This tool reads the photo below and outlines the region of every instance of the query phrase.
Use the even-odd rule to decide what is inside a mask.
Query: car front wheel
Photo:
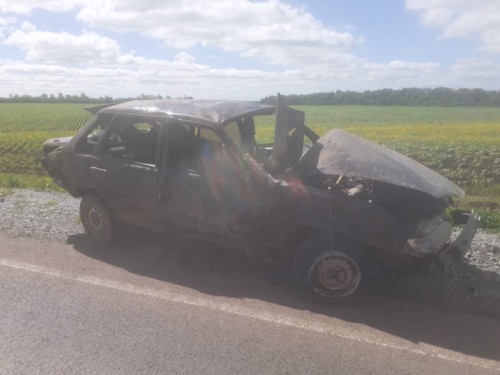
[[[328,303],[344,301],[351,299],[359,292],[362,280],[362,268],[360,264],[361,254],[359,250],[354,242],[334,239],[331,242],[329,234],[319,234],[312,237],[303,244],[299,249],[294,259],[292,271],[292,276],[297,286],[311,295],[317,300]]]
[[[103,244],[109,244],[113,238],[114,223],[110,212],[102,200],[97,196],[89,194],[83,197],[80,203],[80,218],[84,228],[88,235],[96,242]]]

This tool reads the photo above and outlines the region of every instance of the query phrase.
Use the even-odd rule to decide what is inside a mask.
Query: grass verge
[[[24,174],[0,173],[0,192],[3,191],[8,192],[15,188],[20,188],[31,189],[39,191],[58,191],[62,192],[64,190],[54,183],[49,176],[43,176]]]

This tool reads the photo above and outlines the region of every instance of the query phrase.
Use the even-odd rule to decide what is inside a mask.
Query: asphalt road
[[[72,236],[66,244],[22,237],[14,238],[0,232],[0,374],[307,374],[483,374],[500,373],[500,322],[490,317],[437,309],[382,297],[371,298],[352,306],[320,306],[309,303],[289,290],[281,270],[256,264],[221,249],[214,249],[179,239],[130,238],[122,243],[107,249],[97,247],[87,242],[85,236]]]

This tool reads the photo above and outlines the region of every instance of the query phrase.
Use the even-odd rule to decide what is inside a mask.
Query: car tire
[[[95,195],[90,194],[83,197],[80,203],[80,219],[87,234],[96,242],[103,245],[106,245],[112,242],[115,226],[111,213],[103,201]]]
[[[351,241],[341,237],[334,237],[330,241],[330,234],[320,233],[311,237],[300,246],[293,260],[292,271],[292,280],[297,287],[318,302],[326,303],[347,302],[359,297],[364,274],[361,262],[362,258],[362,252],[359,245],[355,241]]]

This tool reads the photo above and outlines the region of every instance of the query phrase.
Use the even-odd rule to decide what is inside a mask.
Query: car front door
[[[99,143],[96,157],[91,160],[89,167],[89,176],[97,192],[106,202],[110,207],[117,220],[145,227],[153,227],[159,225],[158,194],[158,170],[157,166],[161,127],[158,120],[140,117],[117,115]]]

